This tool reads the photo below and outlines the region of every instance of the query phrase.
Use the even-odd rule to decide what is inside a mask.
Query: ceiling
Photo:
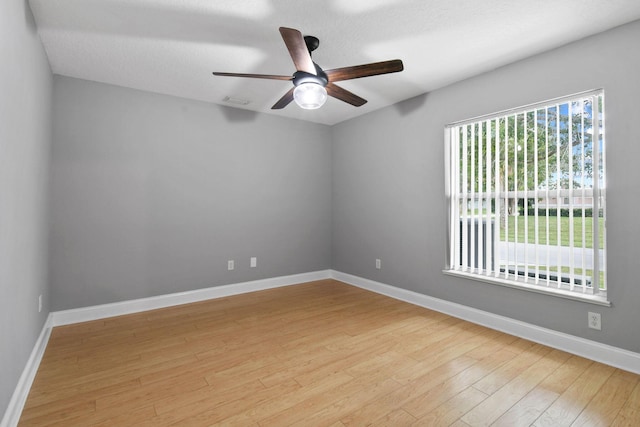
[[[56,74],[235,107],[223,99],[228,97],[249,101],[244,109],[331,125],[538,53],[640,18],[640,0],[348,0],[305,1],[291,0],[29,0],[52,70]],[[277,29],[282,26],[299,29],[303,34],[319,37],[320,45],[312,57],[322,68],[327,69],[402,58],[405,68],[403,72],[340,82],[341,86],[368,100],[363,107],[354,107],[331,97],[319,110],[301,110],[294,102],[282,110],[270,110],[271,106],[291,87],[291,82],[283,81],[213,76],[212,71],[290,75],[296,70]]]

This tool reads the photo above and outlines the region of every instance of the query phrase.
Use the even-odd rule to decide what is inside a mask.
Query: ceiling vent
[[[250,104],[251,101],[244,99],[234,97],[226,96],[223,98],[223,102],[236,105],[246,105]]]

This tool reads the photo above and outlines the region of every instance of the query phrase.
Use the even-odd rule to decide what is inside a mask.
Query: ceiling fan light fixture
[[[327,99],[327,92],[324,86],[320,84],[312,82],[305,82],[296,86],[293,93],[294,100],[302,109],[317,109],[323,106]]]
[[[254,78],[291,81],[295,87],[289,89],[270,109],[275,110],[281,110],[294,101],[303,109],[316,109],[323,106],[328,95],[356,107],[363,105],[368,101],[335,84],[335,82],[385,74],[399,72],[404,69],[402,61],[398,59],[332,69],[325,71],[312,60],[311,54],[319,45],[319,40],[312,36],[303,36],[299,30],[280,26],[279,31],[297,70],[292,76],[281,75],[213,72],[216,76],[248,77]]]

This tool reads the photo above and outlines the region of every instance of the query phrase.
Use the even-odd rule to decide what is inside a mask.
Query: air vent
[[[223,102],[236,105],[248,105],[251,101],[244,99],[234,97],[226,96],[223,98]]]

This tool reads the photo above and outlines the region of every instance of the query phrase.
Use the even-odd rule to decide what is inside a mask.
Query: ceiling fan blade
[[[398,59],[392,60],[354,66],[340,68],[329,70],[324,70],[330,82],[347,80],[383,74],[399,72],[404,69],[402,61]]]
[[[296,68],[296,70],[305,72],[310,74],[317,75],[316,68],[311,58],[311,57],[303,36],[299,30],[284,27],[280,27],[279,30]]]
[[[341,100],[347,103],[357,107],[364,105],[368,101],[343,88],[332,83],[326,85],[327,94],[333,97]]]
[[[294,100],[293,94],[295,87],[293,87],[278,100],[271,108],[272,109],[282,109]]]
[[[274,75],[258,74],[235,73],[217,72],[213,72],[213,75],[220,76],[240,77],[259,78],[264,79],[281,80],[285,80],[289,81],[294,78],[291,76]]]

